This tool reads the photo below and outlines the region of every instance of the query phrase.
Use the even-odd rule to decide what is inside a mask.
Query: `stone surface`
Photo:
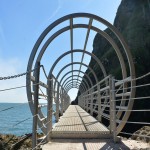
[[[90,139],[80,139],[76,140],[72,139],[56,139],[58,140],[53,140],[47,144],[43,146],[42,145],[42,150],[50,150],[48,149],[55,150],[109,150],[107,149],[112,150],[128,150],[132,149],[136,150],[141,149],[150,150],[150,145],[146,144],[148,143],[139,142],[132,140],[123,140],[122,142],[118,143],[115,144],[112,140],[108,140]]]

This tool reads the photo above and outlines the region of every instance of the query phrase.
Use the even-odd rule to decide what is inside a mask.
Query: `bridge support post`
[[[89,94],[90,94],[91,103],[90,104],[90,113],[93,117],[93,90],[94,92],[93,88],[91,89]]]
[[[85,94],[84,94],[82,95],[81,96],[81,100],[83,100],[83,109],[85,110],[86,109],[86,105]]]
[[[57,94],[56,107],[56,122],[58,122],[59,118],[59,99],[60,95],[59,91],[60,87],[59,83],[57,83]]]
[[[61,89],[61,115],[63,115],[63,89]]]
[[[98,121],[101,122],[102,116],[101,102],[100,88],[100,85],[97,85],[98,96],[97,100],[98,98],[97,102],[98,100]]]
[[[86,104],[86,110],[88,113],[89,107],[88,109],[89,99],[89,94],[87,90],[85,98]]]
[[[63,88],[63,100],[62,98],[63,102],[62,100],[63,104],[63,110],[62,108],[64,114],[65,108],[65,90]]]
[[[48,98],[47,113],[47,134],[46,137],[48,143],[50,139],[50,135],[52,130],[52,119],[53,105],[53,79],[51,75],[50,78],[48,82],[49,86],[48,93]]]
[[[111,112],[111,119],[110,117],[111,121],[111,126],[113,137],[114,142],[116,143],[118,140],[117,141],[116,127],[116,103],[115,99],[116,101],[115,88],[115,82],[114,77],[111,77],[110,83],[111,81],[110,87],[111,85],[111,92],[110,90],[111,94],[111,99],[110,103],[111,109],[110,114]]]
[[[32,136],[32,148],[34,148],[36,150],[37,148],[36,149],[37,143],[37,127],[38,113],[38,100],[39,86],[39,82],[40,68],[40,62],[37,62],[36,67],[35,74],[35,78],[34,93],[34,108],[33,112],[34,110],[33,117],[33,121]]]

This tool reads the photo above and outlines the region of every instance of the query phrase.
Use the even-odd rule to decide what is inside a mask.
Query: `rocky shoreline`
[[[0,150],[31,150],[32,148],[31,149],[32,145],[32,138],[31,140],[32,134],[26,134],[22,136],[18,136],[9,134],[4,135],[6,134],[0,134]],[[38,134],[38,138],[42,137],[44,135],[42,134]],[[40,147],[39,150],[41,150]]]
[[[32,134],[27,134],[22,136],[18,136],[7,134],[8,135],[0,134],[0,150],[31,150],[32,145],[32,141],[31,140]],[[145,126],[143,127],[137,131],[129,138],[128,139],[124,137],[119,137],[123,140],[132,141],[134,140],[138,142],[139,141],[145,143],[147,143],[150,147],[150,126]],[[38,136],[39,138],[43,136],[42,134],[38,134]],[[140,135],[144,137],[137,136]],[[40,150],[40,148],[38,149]]]

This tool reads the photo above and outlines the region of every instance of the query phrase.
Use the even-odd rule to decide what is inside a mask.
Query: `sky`
[[[57,19],[65,15],[73,13],[81,12],[85,12],[95,14],[101,17],[106,19],[108,21],[113,24],[116,13],[121,0],[60,0],[15,0],[11,1],[5,0],[1,0],[0,3],[0,77],[8,76],[26,72],[27,65],[30,54],[35,43],[38,38],[45,28]],[[5,102],[20,103],[27,102],[26,91],[26,87],[21,89],[14,90],[8,91],[0,91],[0,102]],[[18,78],[4,81],[0,81],[0,90],[18,86],[26,85],[25,76]],[[47,51],[48,57],[43,59],[43,63],[47,64],[47,62],[57,58],[59,54],[59,51],[53,51],[50,55]],[[61,52],[67,51],[65,50],[69,48],[65,45],[66,39],[60,37],[60,39],[52,44],[51,49],[55,47],[60,46],[59,41],[65,48]],[[76,97],[77,90],[76,89],[68,91],[71,96],[72,100]],[[75,35],[74,39],[76,39],[77,45],[82,41],[78,38],[79,30]],[[91,44],[95,35],[94,32],[91,36],[90,40]],[[87,47],[92,50],[92,45]],[[75,58],[78,58],[78,55],[76,55]],[[65,61],[68,61],[67,57]],[[104,27],[101,28],[104,29]]]

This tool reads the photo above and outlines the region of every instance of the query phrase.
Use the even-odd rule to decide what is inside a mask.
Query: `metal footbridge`
[[[37,125],[41,128],[42,133],[45,135],[41,142],[48,142],[52,139],[62,138],[65,139],[72,138],[76,139],[83,138],[91,138],[95,139],[104,138],[112,138],[117,142],[117,135],[120,133],[129,117],[132,109],[135,95],[135,70],[133,60],[129,49],[125,41],[119,31],[115,27],[105,20],[93,14],[81,13],[75,13],[63,17],[57,20],[47,27],[40,36],[33,48],[28,63],[26,80],[27,88],[27,94],[30,107],[33,117],[33,135],[32,139],[33,143],[33,149],[36,149],[38,145],[37,132]],[[121,69],[121,77],[118,79],[115,78],[115,74],[109,74],[109,70],[106,70],[105,64],[89,49],[92,44],[91,36],[96,34],[98,33],[105,39],[106,39],[111,46],[118,59],[118,64],[115,65]],[[71,103],[69,92],[73,88],[78,89],[77,105],[70,105]],[[111,35],[100,29],[101,25],[105,26],[111,31]],[[94,67],[90,67],[89,63],[90,59],[94,63]],[[77,42],[79,42],[83,40],[81,47],[80,48]],[[53,125],[54,118],[55,116],[56,123]],[[33,69],[33,73],[29,71]],[[43,111],[45,107],[47,111]],[[98,69],[99,73],[95,71]]]

